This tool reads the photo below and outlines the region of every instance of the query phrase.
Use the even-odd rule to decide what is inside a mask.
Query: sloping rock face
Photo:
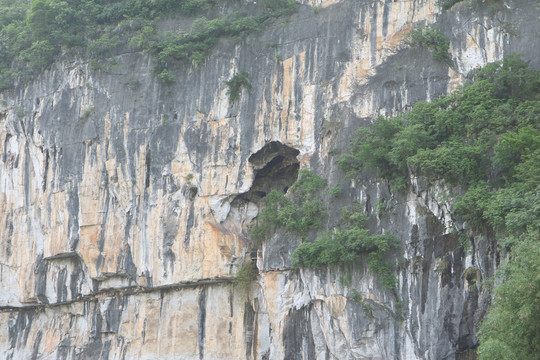
[[[461,85],[472,69],[517,51],[535,67],[540,68],[540,11],[536,1],[462,2],[443,12],[435,0],[385,1],[351,0],[315,0],[302,4],[295,15],[280,19],[239,45],[223,40],[201,68],[186,67],[175,72],[177,81],[168,87],[159,83],[152,73],[154,59],[146,53],[128,53],[116,56],[117,67],[108,72],[91,71],[85,59],[59,61],[32,82],[0,95],[0,354],[9,359],[472,359],[477,342],[475,334],[490,295],[480,287],[469,286],[470,267],[477,268],[477,278],[492,276],[499,254],[482,238],[471,238],[471,248],[464,250],[450,230],[459,225],[441,201],[449,191],[444,184],[430,184],[417,178],[408,194],[391,194],[387,184],[373,179],[350,183],[335,165],[336,153],[345,150],[353,130],[372,121],[378,115],[395,115],[420,100],[430,100]],[[315,270],[291,270],[290,257],[299,240],[279,233],[253,254],[249,231],[258,212],[258,200],[273,188],[284,191],[295,181],[299,168],[309,168],[345,189],[326,221],[335,222],[341,208],[353,199],[360,200],[369,214],[372,231],[394,233],[402,243],[395,265],[399,281],[396,291],[385,291],[363,264]],[[435,24],[451,41],[452,67],[433,60],[428,50],[409,49],[402,41],[405,34],[419,24]],[[231,104],[224,81],[240,70],[251,74],[253,89]],[[234,286],[230,281],[242,264],[253,258],[261,273],[249,288]],[[393,204],[384,215],[372,211],[376,200]]]

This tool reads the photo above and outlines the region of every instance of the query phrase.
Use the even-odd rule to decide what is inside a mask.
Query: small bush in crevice
[[[395,301],[394,304],[394,312],[395,318],[401,321],[405,320],[405,312],[403,302],[399,301]]]
[[[339,186],[335,186],[327,190],[327,192],[331,197],[331,198],[335,199],[341,196],[343,192],[343,191]]]
[[[242,71],[242,72],[234,74],[232,78],[224,82],[228,88],[229,101],[232,103],[240,99],[242,89],[244,88],[250,92],[252,88],[251,83],[251,77],[246,71]]]
[[[472,291],[476,290],[477,285],[477,281],[481,280],[481,270],[474,267],[469,267],[463,271],[463,277],[467,282],[469,287]]]
[[[85,121],[89,119],[91,115],[94,111],[94,108],[92,107],[88,107],[90,108],[86,108],[82,113],[80,119],[80,121]]]
[[[24,107],[21,106],[17,108],[16,113],[17,117],[22,118],[24,118],[26,112],[25,111]]]
[[[373,207],[373,212],[379,217],[381,217],[388,214],[392,209],[394,205],[389,201],[384,200],[386,199],[378,199],[374,202]]]
[[[340,276],[339,280],[340,284],[344,287],[348,287],[351,286],[352,280],[352,273],[348,271],[347,271],[342,275]]]
[[[129,89],[133,91],[134,91],[138,90],[141,86],[141,82],[133,77],[133,75],[131,75],[124,83],[125,86]]]
[[[374,319],[373,310],[372,306],[367,301],[363,299],[361,294],[355,289],[352,289],[350,293],[350,298],[354,301],[361,306],[364,313],[368,318],[373,319]]]
[[[156,75],[160,82],[164,83],[165,84],[172,84],[175,80],[176,79],[174,75],[167,69],[165,68],[159,72],[156,72]]]
[[[254,280],[256,280],[259,273],[255,262],[246,262],[242,264],[240,270],[236,274],[232,281],[234,285],[245,289],[249,287]]]

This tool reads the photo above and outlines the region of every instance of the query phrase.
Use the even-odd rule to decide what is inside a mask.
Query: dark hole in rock
[[[262,191],[254,191],[253,195],[256,197],[257,197],[261,198],[266,196],[266,192]]]
[[[298,150],[283,144],[277,141],[274,141],[267,144],[248,159],[255,171],[255,177],[252,186],[248,192],[238,195],[234,201],[247,201],[256,202],[267,195],[270,191],[275,190],[280,191],[285,193],[288,189],[298,178],[299,162],[297,158],[300,152]]]
[[[196,186],[188,184],[185,184],[182,189],[182,193],[186,199],[187,198],[190,201],[194,199],[196,196],[198,192],[198,190]]]

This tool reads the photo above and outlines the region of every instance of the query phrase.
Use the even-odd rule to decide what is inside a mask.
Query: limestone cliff
[[[535,67],[540,68],[540,9],[536,1],[460,2],[444,12],[434,0],[305,0],[295,15],[274,20],[273,24],[238,45],[222,40],[202,66],[177,69],[175,84],[163,86],[152,73],[154,58],[148,53],[126,53],[116,56],[117,67],[108,72],[90,70],[87,59],[62,58],[32,81],[0,95],[0,358],[16,359],[474,359],[477,326],[490,296],[483,288],[469,288],[463,270],[474,265],[483,279],[493,274],[498,253],[486,242],[474,237],[471,249],[464,251],[451,229],[462,226],[439,200],[448,192],[444,184],[429,184],[418,177],[408,195],[390,193],[388,185],[376,179],[351,184],[337,167],[335,154],[344,150],[353,131],[380,116],[408,110],[413,103],[445,94],[462,84],[471,70],[516,51]],[[299,241],[279,233],[253,254],[249,231],[258,212],[258,199],[273,187],[293,184],[299,168],[309,168],[345,189],[328,221],[351,199],[359,199],[369,214],[373,232],[392,231],[402,242],[396,267],[399,283],[396,292],[384,291],[364,265],[311,270],[290,268],[290,255]],[[418,24],[435,24],[450,40],[451,66],[434,60],[428,51],[412,49],[403,43],[403,36]],[[231,104],[224,81],[240,70],[251,74],[252,91],[243,91],[240,101]],[[235,287],[230,281],[243,263],[254,258],[261,273],[248,290]],[[372,211],[376,199],[392,202],[392,210],[383,216]],[[352,290],[363,296],[362,302],[352,300]]]

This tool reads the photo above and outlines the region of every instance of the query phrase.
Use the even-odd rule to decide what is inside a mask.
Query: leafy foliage
[[[482,328],[480,350],[482,359],[521,359],[538,358],[540,350],[539,292],[540,286],[540,188],[540,71],[532,69],[517,56],[509,56],[502,61],[489,64],[476,73],[472,83],[448,96],[444,96],[430,103],[417,103],[409,113],[393,118],[378,118],[370,129],[361,128],[351,144],[350,152],[339,159],[339,166],[353,177],[362,172],[373,172],[378,176],[388,180],[397,190],[409,187],[411,175],[424,175],[429,181],[442,180],[462,189],[464,193],[454,204],[454,212],[465,221],[470,231],[492,235],[511,252],[511,258],[499,272],[494,304]]]
[[[266,9],[258,15],[249,15],[239,12],[212,19],[208,19],[200,15],[219,2],[215,0],[84,0],[38,0],[26,1],[0,0],[0,91],[12,86],[16,78],[27,79],[49,66],[58,54],[68,52],[84,53],[92,59],[100,59],[92,61],[93,69],[104,68],[108,62],[103,59],[119,54],[123,51],[148,50],[157,56],[156,76],[168,83],[172,78],[164,71],[183,62],[188,61],[195,65],[202,64],[210,51],[217,43],[220,38],[229,37],[237,41],[262,28],[270,18],[290,14],[296,10],[298,4],[291,0],[273,0],[265,2]],[[157,23],[162,18],[175,14],[194,16],[199,15],[188,32],[167,33],[163,34],[158,31]]]
[[[189,61],[196,65],[202,64],[209,52],[215,45],[221,37],[230,36],[228,37],[244,38],[248,34],[260,29],[260,19],[255,16],[247,16],[241,12],[228,16],[209,20],[203,17],[199,18],[195,20],[189,33],[167,33],[164,38],[158,41],[151,41],[148,36],[143,40],[139,38],[138,43],[147,48],[149,48],[156,53],[162,65],[176,62]],[[147,34],[151,33],[150,29],[146,29]]]
[[[530,68],[519,58],[512,56],[503,61],[488,65],[477,74],[475,83],[448,96],[444,96],[430,103],[417,103],[409,113],[393,118],[378,118],[371,129],[361,128],[351,144],[350,153],[339,158],[339,166],[353,176],[361,171],[374,171],[378,176],[390,180],[398,189],[408,186],[411,171],[424,174],[431,180],[444,179],[454,184],[464,186],[490,179],[504,183],[516,178],[518,168],[531,165],[519,165],[514,161],[534,162],[536,157],[539,116],[540,73]]]
[[[321,229],[323,220],[326,215],[326,209],[322,196],[331,196],[326,186],[326,180],[307,170],[300,170],[298,179],[291,188],[291,194],[290,199],[278,191],[271,191],[266,197],[266,206],[259,215],[258,224],[252,231],[251,236],[257,243],[266,240],[279,228],[283,228],[288,232],[301,238],[304,242],[293,252],[292,257],[293,266],[302,267],[317,267],[326,265],[358,261],[363,258],[367,259],[369,268],[378,274],[383,285],[387,288],[392,288],[396,280],[389,264],[383,259],[383,255],[397,246],[394,237],[386,234],[372,235],[365,225],[367,218],[360,203],[355,202],[351,207],[342,209],[342,214],[340,222],[335,228],[327,231],[312,242],[308,241],[307,235],[311,232]]]
[[[512,250],[511,260],[500,268],[497,273],[497,277],[501,284],[494,289],[494,300],[491,310],[482,324],[479,335],[480,343],[479,352],[481,360],[498,360],[539,359],[540,353],[540,232],[534,231],[526,234]]]
[[[277,229],[282,227],[289,232],[304,239],[310,231],[317,230],[322,226],[322,221],[326,214],[320,196],[326,186],[326,180],[320,177],[307,169],[300,170],[298,179],[291,188],[291,199],[287,198],[283,193],[273,190],[266,195],[266,206],[260,214],[258,218],[258,225],[254,227],[251,233],[251,237],[257,242],[261,242],[268,239]]]
[[[280,15],[289,14],[295,11],[298,5],[297,1],[291,0],[263,0],[263,3],[267,9],[269,9],[275,15],[282,16]]]
[[[257,265],[253,262],[244,262],[232,281],[234,285],[245,289],[249,287],[253,281],[257,279],[258,273]]]
[[[409,32],[406,36],[406,41],[410,46],[429,49],[432,53],[434,59],[441,61],[449,61],[449,41],[439,30],[431,28],[427,26],[421,26]]]
[[[396,279],[389,264],[383,259],[383,254],[398,246],[394,236],[384,234],[372,235],[369,230],[365,228],[365,222],[367,218],[359,203],[355,202],[351,207],[343,209],[339,226],[326,232],[312,242],[304,242],[292,253],[293,265],[297,266],[316,267],[324,265],[358,261],[367,254],[368,265],[370,269],[379,275],[382,285],[386,288],[393,288],[396,283]]]
[[[247,72],[243,71],[242,72],[234,74],[232,78],[224,82],[228,88],[229,99],[231,103],[236,101],[240,99],[242,87],[250,91],[252,87],[250,82],[251,76]]]
[[[468,2],[473,4],[477,6],[486,7],[489,9],[493,11],[495,4],[503,2],[499,0],[469,0]],[[442,9],[447,10],[451,8],[456,4],[465,1],[463,0],[438,0],[438,4]]]
[[[161,70],[161,72],[156,73],[157,78],[163,83],[165,84],[169,84],[174,82],[175,80],[175,76],[166,68],[165,68]]]
[[[350,290],[350,295],[349,297],[358,304],[360,305],[364,313],[368,318],[373,319],[374,319],[373,313],[373,309],[369,302],[363,299],[362,295],[355,289]]]
[[[417,103],[409,113],[393,118],[379,118],[370,129],[362,128],[352,142],[349,154],[343,155],[339,160],[339,166],[353,176],[361,171],[374,171],[377,175],[390,181],[397,190],[407,188],[411,174],[422,174],[431,180],[441,179],[469,190],[455,203],[455,211],[476,231],[520,232],[539,227],[536,219],[540,218],[539,190],[540,182],[540,72],[532,69],[516,56],[509,56],[501,62],[489,64],[476,74],[474,83],[448,96],[444,96],[430,103]]]

